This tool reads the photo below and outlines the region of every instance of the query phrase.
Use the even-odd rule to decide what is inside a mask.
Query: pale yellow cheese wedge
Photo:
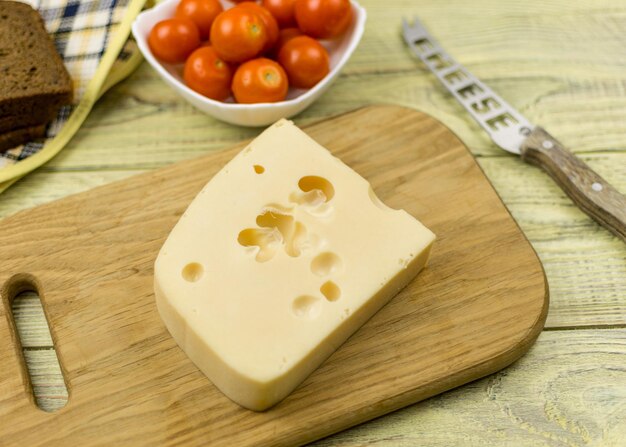
[[[163,245],[155,264],[155,291],[158,310],[172,336],[189,357],[224,394],[242,406],[260,412],[282,400],[312,372],[355,331],[412,279],[425,266],[435,235],[404,210],[391,210],[378,200],[368,182],[287,120],[282,120],[266,130],[213,177],[189,206]]]

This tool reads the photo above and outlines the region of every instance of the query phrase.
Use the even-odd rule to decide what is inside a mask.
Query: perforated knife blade
[[[403,18],[403,37],[410,50],[416,55],[462,105],[489,135],[496,145],[508,152],[520,155],[524,161],[538,166],[548,173],[570,198],[585,212],[603,226],[626,242],[626,197],[619,192],[542,128],[534,125],[487,86],[447,54],[416,17],[411,23]]]

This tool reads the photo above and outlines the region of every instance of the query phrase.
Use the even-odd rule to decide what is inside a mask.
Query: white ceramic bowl
[[[212,100],[188,88],[182,80],[182,64],[176,65],[161,63],[154,56],[150,50],[147,40],[150,31],[155,24],[162,20],[173,17],[178,0],[164,0],[155,7],[139,14],[132,26],[133,34],[143,55],[164,81],[168,84],[186,100],[198,109],[218,119],[229,123],[246,126],[266,126],[282,118],[288,118],[302,111],[322,95],[337,77],[340,71],[356,48],[363,34],[366,20],[366,11],[356,1],[351,0],[354,15],[352,23],[344,35],[336,39],[320,42],[329,50],[330,60],[330,73],[312,89],[297,89],[291,88],[286,100],[276,103],[238,104],[231,98],[224,102]],[[220,0],[225,9],[233,6],[233,2]]]

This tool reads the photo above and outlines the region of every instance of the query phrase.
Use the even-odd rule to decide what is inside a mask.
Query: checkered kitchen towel
[[[63,107],[56,118],[48,127],[45,139],[20,146],[0,154],[0,192],[17,179],[44,163],[58,152],[78,129],[100,95],[110,87],[131,73],[142,59],[133,40],[128,40],[132,21],[147,0],[20,0],[26,2],[38,10],[44,20],[47,29],[54,41],[58,52],[62,57],[73,81],[74,91],[73,104]]]

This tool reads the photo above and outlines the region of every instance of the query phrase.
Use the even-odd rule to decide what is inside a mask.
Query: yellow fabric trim
[[[143,60],[143,57],[138,47],[135,47],[129,56],[128,59],[119,64],[119,66],[114,66],[105,81],[99,93],[98,99],[111,88],[126,78],[140,65]]]
[[[112,87],[126,78],[138,67],[143,60],[141,53],[138,48],[134,48],[133,52],[130,54],[129,58],[118,65],[113,67],[99,93],[98,99]],[[10,180],[0,183],[0,194],[7,190],[11,186],[22,178],[27,174],[16,177]]]
[[[138,67],[143,60],[143,57],[137,47],[129,57],[129,58],[117,67],[112,70],[107,78],[98,95],[98,99],[112,87],[126,78]],[[18,181],[27,175],[25,174],[6,181],[1,183],[0,184],[0,195]]]
[[[78,105],[59,133],[51,140],[37,153],[13,165],[0,169],[0,192],[5,190],[14,182],[9,180],[16,180],[42,165],[59,153],[79,129],[103,91],[103,87],[109,87],[114,84],[105,84],[110,70],[120,52],[128,38],[132,23],[142,8],[146,0],[131,0],[122,21],[119,25],[112,40],[104,54],[95,73]]]

